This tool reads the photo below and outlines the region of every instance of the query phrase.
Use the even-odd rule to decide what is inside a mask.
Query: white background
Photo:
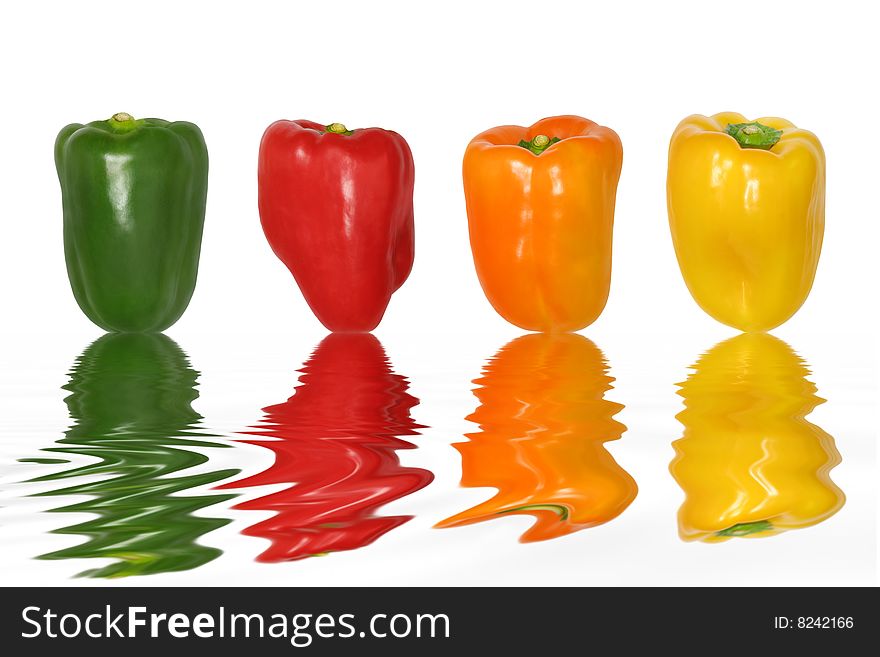
[[[211,508],[236,521],[202,540],[227,550],[221,559],[190,573],[126,580],[126,584],[222,583],[311,584],[452,583],[497,584],[877,584],[877,511],[878,159],[880,132],[872,126],[878,105],[876,11],[869,2],[766,2],[736,6],[689,2],[333,2],[98,2],[18,3],[0,17],[3,146],[0,161],[0,303],[3,315],[0,349],[0,534],[5,583],[61,583],[93,564],[31,561],[34,555],[83,540],[45,534],[70,520],[42,512],[59,501],[21,497],[35,490],[16,482],[46,471],[14,462],[58,440],[69,423],[60,388],[75,358],[101,332],[80,313],[67,284],[61,236],[61,202],[52,156],[53,140],[63,124],[106,118],[118,111],[197,123],[205,133],[211,160],[208,207],[198,287],[186,315],[168,331],[202,373],[197,409],[209,427],[233,434],[260,419],[260,408],[290,397],[300,365],[325,333],[263,237],[256,208],[256,156],[261,133],[274,119],[297,118],[395,129],[409,141],[416,161],[416,262],[410,279],[394,297],[377,335],[421,402],[414,419],[429,426],[402,460],[436,474],[433,485],[388,507],[386,513],[415,513],[416,519],[362,550],[273,567],[252,564],[263,543],[237,534],[254,519]],[[849,497],[843,511],[819,526],[769,539],[710,546],[680,542],[674,516],[683,496],[667,471],[682,404],[674,389],[700,354],[733,332],[703,314],[686,292],[669,239],[665,207],[666,148],[673,128],[687,114],[723,111],[782,116],[820,136],[828,163],[826,243],[813,292],[800,312],[776,332],[809,362],[825,404],[809,418],[836,437],[844,461],[831,475]],[[505,518],[462,529],[432,530],[432,524],[490,495],[490,490],[458,489],[459,459],[450,444],[461,440],[476,401],[469,390],[485,361],[520,332],[495,314],[480,291],[470,256],[460,174],[461,155],[470,137],[490,126],[576,113],[615,128],[624,143],[624,165],[618,193],[611,296],[603,316],[584,332],[605,352],[617,382],[607,397],[627,407],[618,417],[630,430],[610,450],[640,485],[639,497],[619,519],[605,526],[539,545],[516,544],[528,519]],[[258,471],[272,458],[254,447],[220,451],[212,465]]]

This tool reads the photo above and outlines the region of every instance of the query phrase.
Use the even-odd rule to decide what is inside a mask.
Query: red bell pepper
[[[414,251],[413,193],[414,167],[410,147],[398,133],[377,128],[349,130],[337,123],[326,126],[313,122],[280,120],[267,127],[260,145],[258,177],[259,209],[263,230],[274,252],[290,270],[316,317],[331,331],[347,332],[370,331],[380,323],[393,292],[403,284],[412,269]]]
[[[417,434],[422,426],[411,418],[411,409],[420,401],[408,393],[408,381],[393,371],[381,343],[372,335],[335,335],[325,337],[305,364],[294,395],[285,402],[264,408],[265,418],[249,433],[259,438],[241,441],[273,451],[275,460],[266,470],[219,488],[231,489],[285,485],[272,493],[237,504],[236,509],[275,513],[243,531],[245,535],[269,539],[272,543],[258,559],[261,563],[297,560],[320,554],[356,549],[369,544],[412,518],[408,515],[376,515],[379,508],[428,486],[434,476],[427,470],[401,465],[397,451],[416,447],[402,437]]]

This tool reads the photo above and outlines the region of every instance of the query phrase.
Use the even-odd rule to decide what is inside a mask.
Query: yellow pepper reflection
[[[804,418],[824,400],[816,395],[816,386],[805,378],[810,373],[802,359],[784,342],[766,333],[746,333],[722,342],[701,357],[679,393],[685,400],[685,409],[677,417],[685,427],[684,436],[674,443],[676,455],[669,469],[687,496],[678,513],[679,531],[683,540],[722,541],[734,537],[760,537],[817,524],[837,512],[844,505],[845,495],[829,478],[829,471],[841,461],[832,436]]]
[[[523,542],[551,539],[610,521],[624,511],[637,495],[637,484],[606,450],[603,443],[620,438],[626,427],[612,418],[624,407],[603,398],[614,379],[608,375],[603,353],[589,340],[577,334],[531,334],[517,338],[502,348],[484,369],[483,376],[475,381],[479,386],[474,392],[481,405],[467,419],[480,425],[480,432],[465,435],[470,441],[454,445],[462,457],[462,485],[466,487],[494,487],[499,491],[491,499],[439,523],[438,528],[474,523],[509,514],[532,514],[537,522],[520,537]]]

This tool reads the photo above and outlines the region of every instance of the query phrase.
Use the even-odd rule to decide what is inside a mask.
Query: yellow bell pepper
[[[844,494],[831,480],[828,472],[841,461],[833,438],[820,428],[804,419],[823,400],[816,395],[816,386],[805,378],[810,373],[802,360],[786,343],[766,333],[744,333],[716,345],[693,366],[694,371],[680,389],[686,408],[677,417],[685,427],[684,435],[673,444],[676,454],[669,471],[687,495],[678,515],[680,537],[685,540],[722,541],[736,536],[757,537],[815,525],[837,512],[845,502]]]
[[[577,334],[532,334],[519,337],[502,348],[486,367],[475,391],[481,405],[467,419],[480,425],[480,432],[468,434],[469,442],[454,445],[462,457],[462,486],[497,488],[496,496],[439,523],[438,527],[460,526],[512,514],[534,515],[536,523],[520,537],[522,542],[547,540],[608,522],[623,512],[637,495],[636,483],[605,449],[604,443],[620,438],[626,427],[612,418],[624,407],[603,397],[612,383],[603,354],[589,339]]]
[[[678,262],[689,291],[701,308],[716,320],[744,331],[770,330],[788,320],[804,303],[812,286],[823,240],[825,192],[825,156],[817,136],[780,118],[761,118],[752,123],[738,113],[721,113],[710,117],[695,115],[682,120],[672,136],[669,151],[667,186],[668,217]]]

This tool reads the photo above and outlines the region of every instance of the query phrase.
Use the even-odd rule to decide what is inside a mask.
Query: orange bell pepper
[[[488,299],[497,312],[508,321],[524,329],[540,331],[576,331],[596,321],[606,303],[610,287],[612,235],[616,190],[622,164],[622,145],[615,131],[578,116],[560,116],[543,119],[530,127],[502,126],[478,134],[470,143],[464,155],[463,176],[471,245],[478,278]]]
[[[624,407],[603,397],[614,379],[608,375],[604,355],[589,339],[577,334],[535,334],[518,337],[500,350],[484,369],[484,376],[475,381],[480,387],[474,391],[481,404],[467,419],[480,425],[480,432],[467,434],[468,442],[454,445],[463,458],[462,486],[495,488],[499,491],[491,499],[440,522],[437,527],[451,527],[474,523],[509,514],[527,514],[536,517],[536,523],[521,536],[522,543],[554,538],[611,521],[625,510],[638,493],[635,481],[606,450],[603,443],[620,438],[626,427],[612,418]]]

